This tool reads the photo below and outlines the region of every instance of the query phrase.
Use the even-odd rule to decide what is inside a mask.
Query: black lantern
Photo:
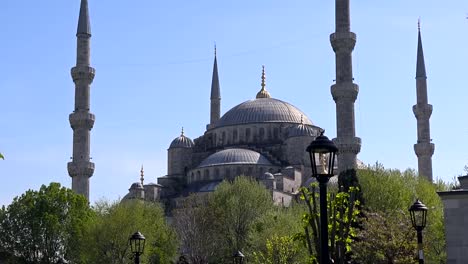
[[[244,259],[245,257],[241,251],[237,251],[233,256],[234,264],[242,264],[244,263]]]
[[[309,154],[311,162],[312,172],[312,176],[317,178],[323,176],[328,177],[332,177],[334,174],[335,159],[336,153],[338,149],[335,144],[324,135],[324,131],[322,131],[320,136],[310,143],[306,150]],[[322,173],[319,173],[318,168],[318,161],[322,167]]]
[[[135,260],[135,264],[139,264],[140,262],[140,255],[142,255],[144,251],[145,243],[145,238],[141,233],[137,231],[129,238],[129,243],[131,248],[131,252],[134,254]]]
[[[414,204],[410,206],[409,210],[411,217],[412,225],[415,229],[417,231],[418,253],[419,264],[424,264],[423,245],[422,247],[423,240],[422,236],[422,232],[426,225],[427,215],[428,208],[418,199],[417,199]]]
[[[329,180],[334,174],[335,157],[338,149],[334,143],[325,136],[323,135],[324,131],[313,141],[309,145],[306,150],[309,154],[311,160],[312,176],[316,178],[319,183],[320,199],[320,254],[319,259],[321,264],[330,264],[330,258],[328,246],[328,228],[327,205],[327,184]],[[319,173],[317,161],[322,165],[321,172]]]
[[[428,209],[418,198],[414,203],[409,209],[410,214],[413,227],[417,230],[419,229],[423,230],[425,228],[426,224],[427,216],[427,211]]]

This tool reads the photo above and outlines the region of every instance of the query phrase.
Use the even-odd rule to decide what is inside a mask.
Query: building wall
[[[467,263],[468,259],[468,183],[468,176],[459,177],[461,188],[462,189],[445,192],[440,192],[438,193],[442,200],[444,207],[445,233],[446,237],[447,264],[462,264]]]

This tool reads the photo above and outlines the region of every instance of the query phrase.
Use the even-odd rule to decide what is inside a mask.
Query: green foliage
[[[208,199],[207,213],[212,215],[213,219],[217,219],[212,224],[215,231],[218,236],[219,243],[218,247],[221,257],[231,256],[236,250],[246,251],[250,247],[249,238],[255,224],[261,217],[273,208],[273,204],[271,195],[264,186],[252,179],[247,177],[236,177],[232,183],[227,181],[222,182],[218,187],[214,193],[212,193]]]
[[[4,159],[4,155],[3,157],[2,153],[0,153],[0,157],[3,161]]]
[[[256,256],[258,261],[262,259],[262,257],[272,260],[277,259],[289,259],[293,263],[302,263],[308,256],[307,252],[300,242],[294,239],[294,235],[304,230],[302,224],[299,220],[305,209],[304,207],[298,204],[295,204],[291,207],[276,207],[264,214],[255,224],[254,229],[250,236],[250,245],[248,253],[252,252],[252,256]],[[279,242],[284,242],[287,244],[289,251],[282,251],[281,248],[283,244]],[[270,255],[278,253],[280,256]],[[273,246],[273,251],[269,247]]]
[[[274,236],[266,241],[266,252],[253,252],[253,264],[293,264],[300,263],[297,259],[297,255],[298,249],[296,244],[292,237],[286,236]]]
[[[429,263],[443,263],[445,256],[445,244],[443,214],[443,205],[436,191],[446,190],[450,187],[440,181],[435,184],[428,181],[424,178],[418,176],[414,170],[407,170],[403,172],[396,170],[385,169],[382,165],[376,164],[374,166],[358,171],[359,180],[361,185],[365,204],[366,215],[375,214],[388,220],[387,225],[402,223],[405,216],[405,223],[409,224],[409,214],[408,209],[418,197],[428,208],[427,225],[424,230],[425,244],[425,252],[426,258]],[[416,244],[414,237],[409,237],[404,234],[407,230],[402,228],[394,227],[388,227],[380,230],[382,236],[386,236],[391,238],[381,242],[388,242],[388,244],[374,244],[370,246],[366,255],[377,254],[376,251],[383,255],[387,248],[391,248],[392,244],[399,243],[401,244],[410,243]],[[367,228],[379,230],[371,225],[379,223],[368,217]],[[365,236],[367,231],[358,235],[364,239],[372,239]],[[370,260],[362,263],[375,263]],[[413,256],[415,251],[407,253]],[[355,246],[363,246],[363,244],[356,244]],[[373,232],[372,229],[369,234]]]
[[[416,248],[415,237],[415,232],[411,225],[411,221],[404,212],[390,214],[386,213],[368,213],[366,219],[363,223],[363,228],[358,234],[357,239],[353,244],[353,258],[357,263],[368,264],[375,264],[398,263],[404,264],[417,263],[415,259]]]
[[[15,259],[15,263],[58,263],[62,261],[73,261],[82,249],[80,243],[84,236],[83,231],[94,215],[89,207],[87,201],[83,196],[75,194],[72,190],[62,187],[57,183],[52,183],[48,186],[42,185],[39,191],[29,190],[19,197],[15,197],[13,201],[7,208],[3,207],[0,211],[0,252],[9,252],[11,257]]]
[[[118,203],[98,202],[94,207],[97,217],[87,230],[86,240],[82,242],[86,245],[86,250],[82,252],[80,263],[87,263],[91,264],[102,263],[132,263],[132,256],[128,242],[128,239],[134,232],[139,231],[145,236],[146,240],[145,252],[141,257],[142,263],[171,263],[176,254],[177,248],[177,240],[175,236],[175,232],[166,224],[163,210],[159,204],[135,200]]]
[[[354,225],[357,220],[359,212],[358,208],[360,201],[356,199],[360,189],[349,185],[346,192],[330,193],[327,194],[327,207],[330,257],[337,263],[345,263],[347,256],[351,248],[352,238],[355,234],[355,229]],[[303,232],[296,234],[295,238],[303,241],[307,247],[312,263],[317,263],[317,259],[321,259],[320,252],[320,246],[319,235],[320,225],[319,202],[319,197],[318,184],[314,183],[307,188],[301,188],[300,191],[301,194],[300,199],[305,201],[308,210],[303,214],[302,219],[304,230]]]
[[[188,197],[179,201],[179,205],[177,209],[173,210],[173,224],[180,240],[180,250],[186,260],[187,260],[192,264],[201,264],[208,263],[208,261],[216,255],[219,236],[211,223],[216,222],[211,213],[207,209],[207,201],[206,196],[202,196],[193,194]]]
[[[220,184],[214,193],[203,195],[193,195],[180,202],[181,208],[174,211],[174,225],[181,240],[181,252],[193,264],[216,263],[227,263],[232,261],[232,253],[238,250],[242,251],[249,262],[253,261],[254,255],[258,258],[271,258],[271,252],[285,254],[287,259],[300,260],[306,255],[298,242],[292,241],[287,242],[290,251],[284,251],[282,247],[285,238],[303,229],[302,225],[297,220],[303,211],[301,207],[286,208],[274,206],[270,192],[261,184],[248,177],[236,177],[233,182],[226,181]]]

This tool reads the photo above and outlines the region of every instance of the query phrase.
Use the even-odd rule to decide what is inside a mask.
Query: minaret
[[[427,80],[423,51],[419,20],[418,23],[418,43],[417,54],[416,77],[416,83],[417,103],[413,107],[413,112],[417,120],[417,143],[413,146],[418,159],[418,172],[420,176],[424,176],[430,181],[432,181],[432,157],[435,147],[433,143],[431,143],[430,132],[430,124],[429,120],[432,113],[432,105],[428,104],[427,85],[426,78]]]
[[[217,121],[220,119],[220,103],[221,99],[220,94],[220,87],[218,75],[217,62],[216,46],[215,45],[214,54],[214,61],[212,79],[211,90],[211,94],[210,101],[211,99],[210,112],[210,123],[209,127],[212,127],[215,123]]]
[[[90,162],[90,131],[94,124],[95,118],[94,114],[90,113],[90,87],[95,75],[95,69],[90,66],[90,39],[91,35],[87,0],[81,0],[81,4],[77,32],[77,55],[76,66],[71,69],[71,75],[75,84],[75,107],[73,112],[69,116],[69,120],[73,133],[73,154],[72,161],[68,163],[68,172],[72,179],[72,189],[77,193],[85,196],[89,201],[89,178],[93,175],[94,169],[94,163]]]
[[[144,172],[143,165],[141,166],[140,175],[140,181],[143,186],[144,184]]]
[[[355,128],[355,124],[354,103],[357,98],[359,90],[358,85],[353,82],[352,65],[352,52],[355,46],[356,40],[356,34],[350,31],[350,0],[336,0],[335,20],[336,26],[335,33],[330,35],[331,44],[335,53],[336,63],[336,83],[331,86],[331,93],[336,104],[336,113],[337,137],[333,139],[338,148],[338,168],[340,172],[350,169],[356,168],[356,155],[360,152],[361,144],[361,139],[356,137]]]

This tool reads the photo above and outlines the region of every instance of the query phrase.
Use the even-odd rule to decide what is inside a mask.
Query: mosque
[[[253,99],[240,103],[221,115],[221,92],[215,49],[210,98],[210,117],[204,134],[192,139],[183,132],[170,143],[167,152],[168,156],[167,175],[159,177],[157,183],[144,183],[143,167],[140,182],[133,183],[124,199],[144,199],[153,201],[160,200],[171,203],[176,202],[177,198],[186,196],[192,193],[205,193],[214,191],[217,185],[224,180],[231,180],[240,175],[252,177],[265,185],[270,190],[274,203],[286,205],[290,203],[299,188],[308,182],[311,176],[311,166],[306,147],[324,130],[312,122],[306,114],[292,104],[273,97],[267,90],[265,71],[263,66],[261,78],[261,86]],[[361,139],[355,134],[354,104],[359,92],[359,87],[354,82],[352,70],[352,52],[356,43],[356,34],[350,31],[350,15],[349,0],[336,0],[336,30],[330,36],[331,45],[336,55],[336,81],[331,87],[331,94],[336,104],[336,119],[337,137],[332,139],[338,148],[337,163],[339,172],[358,167],[357,155],[361,148]],[[71,72],[75,86],[75,108],[69,119],[73,132],[73,158],[68,164],[68,171],[72,179],[72,190],[89,198],[89,179],[94,173],[94,164],[90,160],[90,132],[94,124],[95,117],[90,111],[90,88],[95,72],[90,63],[90,44],[91,32],[87,0],[81,0],[80,12],[77,33],[77,63]],[[417,104],[412,108],[418,122],[418,140],[414,147],[418,158],[419,172],[432,180],[432,167],[431,158],[434,151],[434,145],[430,140],[429,123],[432,107],[427,100],[426,76],[422,49],[421,36],[419,32],[416,79],[417,93]]]
[[[204,134],[193,140],[184,134],[184,131],[170,143],[168,150],[168,162],[167,175],[158,178],[158,184],[151,184],[145,185],[141,182],[133,184],[125,198],[164,199],[169,199],[196,193],[212,192],[224,180],[231,180],[240,175],[252,177],[263,183],[271,191],[273,200],[279,204],[289,204],[294,195],[311,174],[310,162],[306,149],[312,140],[324,130],[314,125],[307,115],[292,104],[273,98],[266,88],[265,68],[262,69],[262,77],[261,88],[254,99],[243,102],[234,107],[221,116],[220,111],[220,105],[221,99],[216,56],[215,54],[211,90],[211,101],[210,122],[207,126]]]

